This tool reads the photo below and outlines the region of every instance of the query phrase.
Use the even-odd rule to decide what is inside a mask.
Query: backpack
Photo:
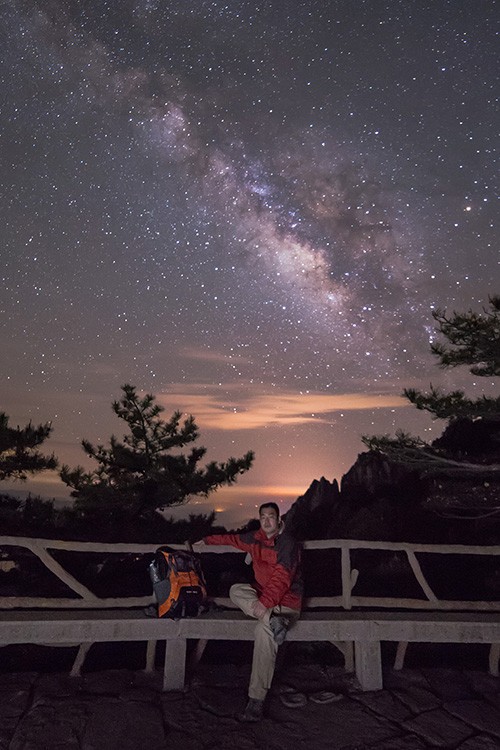
[[[199,560],[193,553],[187,551],[175,550],[167,546],[157,548],[155,557],[149,568],[150,575],[157,604],[157,616],[163,618],[180,619],[186,617],[197,617],[206,606],[206,587],[203,574]]]

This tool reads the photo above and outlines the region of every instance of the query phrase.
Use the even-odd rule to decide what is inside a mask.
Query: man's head
[[[274,536],[278,531],[280,523],[280,514],[278,505],[272,501],[261,505],[259,509],[259,514],[260,526],[268,538]]]

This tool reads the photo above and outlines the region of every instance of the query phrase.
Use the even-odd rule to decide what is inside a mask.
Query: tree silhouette
[[[231,457],[224,463],[211,462],[201,469],[198,464],[207,452],[204,447],[194,447],[185,455],[181,449],[198,439],[198,429],[193,417],[189,416],[181,424],[181,413],[176,411],[168,421],[161,419],[162,407],[156,403],[153,395],[148,394],[140,399],[133,385],[124,385],[122,398],[111,405],[114,413],[127,424],[129,431],[120,442],[114,435],[110,437],[109,447],[95,446],[86,440],[82,441],[83,450],[99,464],[94,471],[87,472],[81,467],[72,470],[63,465],[60,475],[63,481],[72,488],[72,496],[76,498],[75,510],[83,515],[104,513],[110,520],[114,517],[121,522],[124,515],[130,518],[150,518],[159,510],[184,503],[193,495],[208,495],[220,486],[230,484],[251,467],[254,455],[251,450],[238,460]]]
[[[471,365],[470,370],[473,374],[481,376],[500,375],[500,296],[494,296],[489,299],[491,311],[485,310],[483,316],[470,310],[466,313],[454,313],[449,319],[444,311],[438,310],[433,313],[433,317],[439,323],[439,331],[448,339],[449,344],[438,343],[431,345],[431,351],[440,358],[440,366],[446,368],[461,365]]]
[[[49,456],[44,455],[37,449],[49,436],[52,431],[50,423],[41,424],[35,427],[30,423],[23,428],[18,427],[14,428],[9,426],[9,418],[5,412],[0,412],[0,481],[10,479],[26,480],[29,474],[35,474],[42,471],[56,469],[58,465],[57,460],[53,454]]]
[[[439,367],[446,369],[468,364],[471,373],[479,377],[500,376],[500,296],[494,296],[489,299],[491,311],[485,310],[483,315],[470,310],[466,313],[453,313],[452,317],[447,317],[445,311],[437,310],[432,314],[438,325],[438,331],[446,337],[448,343],[436,343],[431,345],[431,351],[439,360]],[[418,409],[429,411],[435,418],[454,419],[465,417],[473,418],[500,415],[500,398],[481,397],[475,400],[468,399],[463,392],[458,390],[447,394],[431,386],[430,393],[426,394],[414,389],[405,389],[403,393]]]
[[[463,392],[458,390],[445,394],[431,385],[430,393],[423,393],[414,389],[405,389],[403,395],[419,409],[427,410],[436,418],[448,419],[449,425],[444,434],[431,445],[402,431],[397,431],[395,439],[388,436],[363,436],[362,441],[370,449],[386,455],[390,459],[421,469],[421,474],[427,476],[437,475],[479,477],[483,479],[497,479],[500,475],[500,397],[482,397],[474,400],[467,398]],[[492,296],[489,301],[491,309],[479,314],[470,310],[466,313],[454,313],[449,317],[440,309],[432,314],[438,325],[438,330],[447,340],[443,343],[432,344],[431,350],[439,359],[439,367],[446,368],[468,365],[471,373],[478,376],[500,376],[500,296]],[[478,428],[481,421],[481,437],[483,441],[488,434],[489,446],[485,451],[486,456],[483,460],[467,461],[465,456],[472,452],[464,447],[473,440]]]

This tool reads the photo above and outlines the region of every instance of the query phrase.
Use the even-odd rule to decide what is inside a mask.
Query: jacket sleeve
[[[218,535],[210,535],[203,538],[203,542],[208,545],[229,545],[241,550],[247,552],[251,549],[251,545],[244,542],[240,534],[222,534]]]
[[[298,566],[300,563],[300,547],[292,537],[288,536],[287,538],[282,540],[275,569],[258,600],[267,608],[271,608],[279,604],[286,592],[291,589]]]

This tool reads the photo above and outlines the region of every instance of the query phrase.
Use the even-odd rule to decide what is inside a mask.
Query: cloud
[[[228,354],[212,349],[205,348],[205,349],[194,347],[186,346],[179,349],[179,356],[184,357],[188,359],[208,362],[237,364],[250,363],[254,362],[251,357],[243,357],[239,352]]]
[[[316,392],[303,393],[290,391],[261,392],[250,387],[245,389],[242,384],[222,385],[217,389],[212,385],[194,385],[187,388],[182,384],[172,386],[170,392],[157,395],[158,402],[168,410],[178,410],[194,414],[198,424],[206,428],[235,431],[255,429],[272,426],[290,426],[310,423],[329,422],[334,414],[340,412],[404,407],[408,404],[402,397],[392,394],[363,394],[359,393],[327,394]]]

